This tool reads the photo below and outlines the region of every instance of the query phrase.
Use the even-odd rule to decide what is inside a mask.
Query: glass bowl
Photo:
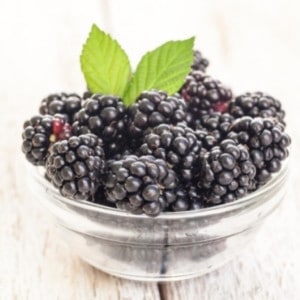
[[[28,165],[28,184],[34,195],[38,200],[54,218],[60,229],[64,239],[75,253],[82,259],[97,268],[112,275],[134,280],[163,282],[186,279],[202,275],[219,267],[234,258],[250,241],[264,221],[277,207],[285,196],[288,170],[288,163],[285,162],[280,172],[274,175],[268,184],[243,198],[228,204],[192,211],[169,213],[163,213],[154,218],[143,215],[135,215],[112,208],[85,201],[79,202],[62,197],[59,193],[43,176],[45,170]]]

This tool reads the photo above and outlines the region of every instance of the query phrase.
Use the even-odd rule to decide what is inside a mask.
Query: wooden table
[[[295,1],[240,1],[236,0],[222,1],[186,1],[174,1],[172,6],[144,1],[95,1],[84,2],[54,0],[46,2],[36,0],[18,1],[0,1],[0,137],[0,296],[0,300],[25,299],[113,299],[186,299],[190,300],[207,299],[300,299],[300,233],[299,202],[300,118],[299,75],[300,65],[299,4]],[[277,213],[269,219],[253,243],[248,245],[240,257],[216,271],[197,279],[167,284],[141,283],[114,278],[94,269],[74,256],[58,235],[55,227],[29,196],[24,180],[25,172],[20,161],[21,126],[24,120],[36,112],[40,99],[48,93],[55,91],[69,91],[82,92],[85,88],[78,61],[81,46],[92,22],[114,31],[134,59],[144,51],[145,44],[154,48],[169,34],[171,38],[183,38],[196,33],[198,37],[197,45],[212,62],[208,72],[231,86],[236,94],[250,90],[264,90],[281,99],[288,113],[288,131],[293,137],[290,189],[286,200]],[[186,24],[180,29],[176,23],[189,18]]]

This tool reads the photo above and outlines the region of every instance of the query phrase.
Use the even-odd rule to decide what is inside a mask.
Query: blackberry
[[[91,133],[95,134],[104,141],[104,149],[107,157],[111,157],[114,154],[119,152],[124,146],[126,143],[127,118],[127,110],[120,98],[112,96],[107,96],[98,94],[94,94],[92,97],[85,100],[82,108],[75,116],[75,120],[72,126],[73,128],[73,133],[76,135]]]
[[[214,205],[233,201],[246,195],[248,191],[253,185],[253,181],[256,173],[256,169],[253,163],[251,162],[249,153],[247,147],[237,143],[232,140],[228,139],[221,142],[220,145],[213,148],[201,159],[201,170],[198,182],[198,187],[206,190],[205,197],[207,204]]]
[[[199,70],[205,72],[205,71],[209,64],[209,61],[205,58],[203,56],[201,52],[197,50],[194,50],[194,60],[192,66],[191,65],[192,70]]]
[[[235,98],[235,100],[230,104],[229,111],[234,117],[239,118],[244,116],[257,117],[267,118],[271,117],[276,119],[284,124],[285,111],[282,109],[280,101],[275,99],[269,95],[261,92],[255,92],[253,93],[246,93]]]
[[[180,92],[182,96],[186,101],[188,105],[188,111],[192,113],[196,117],[200,115],[204,112],[209,112],[210,110],[217,111],[222,113],[227,111],[229,102],[232,98],[232,93],[230,89],[226,87],[219,81],[214,79],[208,75],[201,71],[192,71],[186,78],[185,83],[182,88]]]
[[[48,150],[51,144],[58,140],[63,140],[69,138],[71,134],[71,127],[66,121],[66,116],[57,114],[53,116],[49,115],[38,115],[34,116],[29,120],[24,123],[23,127],[22,140],[23,138],[22,149],[23,153],[25,154],[28,161],[35,165],[45,165],[46,158],[48,154]]]
[[[61,194],[68,198],[78,200],[87,200],[91,197],[93,197],[98,187],[101,183],[101,179],[104,173],[105,165],[105,160],[104,151],[102,147],[102,140],[93,134],[86,134],[78,136],[74,136],[66,140],[54,143],[50,149],[50,154],[46,162],[46,169],[47,175],[51,180],[55,187],[59,188]]]
[[[227,135],[242,144],[246,144],[249,149],[251,159],[258,170],[255,178],[257,183],[257,187],[266,183],[271,177],[271,173],[278,172],[281,168],[281,161],[285,159],[288,155],[288,147],[291,142],[289,135],[284,132],[284,125],[275,119],[269,118],[252,118],[247,116],[236,120],[233,124],[230,133]]]
[[[81,98],[79,95],[72,93],[74,94],[59,93],[61,94],[51,94],[47,97],[42,100],[39,110],[40,114],[44,115],[49,114],[49,115],[62,114],[66,115],[68,117],[68,121],[71,123],[73,122],[73,118],[75,113],[80,110],[81,106]]]
[[[212,112],[211,113],[202,115],[197,118],[193,118],[189,115],[190,119],[187,118],[187,119],[189,126],[190,126],[196,130],[198,129],[202,130],[206,130],[211,135],[215,137],[217,141],[221,141],[221,140],[226,138],[227,135],[234,120],[234,117],[230,114],[228,113]]]
[[[170,165],[178,174],[183,182],[189,182],[194,177],[194,172],[197,168],[198,155],[203,152],[206,152],[206,149],[214,145],[216,141],[213,137],[208,136],[205,132],[196,132],[190,128],[183,125],[177,126],[162,124],[153,129],[149,134],[145,135],[144,139],[144,143],[140,148],[140,152],[144,155],[152,155],[167,161]]]
[[[177,95],[172,96],[168,96],[165,92],[159,91],[148,91],[142,93],[135,103],[129,108],[129,130],[131,134],[134,138],[141,137],[147,129],[152,128],[162,123],[167,124],[176,124],[180,122],[185,121],[186,117],[186,104],[184,100]]]
[[[162,211],[166,209],[170,203],[176,202],[176,195],[175,190],[178,180],[174,171],[170,169],[165,161],[161,159],[157,159],[152,156],[143,156],[139,157],[134,155],[129,155],[120,160],[110,161],[108,168],[108,173],[105,185],[106,196],[109,201],[116,204],[117,207],[137,214],[144,213],[150,216],[156,216]]]

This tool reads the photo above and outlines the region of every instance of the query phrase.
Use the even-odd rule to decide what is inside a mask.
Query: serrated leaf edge
[[[157,83],[157,86],[154,86],[154,83],[151,83],[152,87],[148,87],[142,88],[140,85],[142,81],[137,81],[137,87],[134,89],[139,91],[134,93],[131,90],[133,85],[137,79],[136,74],[139,74],[141,72],[140,69],[144,60],[146,61],[146,68],[144,68],[147,72],[142,73],[146,78],[144,81],[148,81],[147,80],[151,73],[151,65],[147,66],[150,63],[146,60],[146,57],[152,54],[156,51],[159,55],[159,49],[166,46],[166,45],[170,45],[165,53],[164,52],[165,56],[168,56],[168,52],[170,52],[171,45],[177,43],[187,43],[185,44],[191,43],[191,54],[193,49],[194,41],[194,37],[184,40],[173,41],[169,41],[156,48],[155,49],[144,54],[139,63],[137,67],[136,71],[133,75],[125,91],[124,98],[124,103],[128,106],[133,103],[141,92],[145,89],[150,89],[154,88],[157,89],[161,89],[162,85]],[[183,61],[181,65],[187,64],[187,70],[182,71],[181,74],[176,74],[176,78],[182,77],[182,80],[175,80],[184,82],[184,78],[188,73],[190,69],[190,65],[192,64],[192,54],[191,58]],[[171,93],[175,93],[180,87],[178,85],[178,89],[170,92],[168,90],[167,92]],[[163,76],[165,70],[157,77]],[[183,47],[180,51],[184,52],[186,51]],[[157,59],[163,59],[157,55]],[[168,64],[172,67],[172,62]],[[167,82],[171,82],[170,78]],[[175,67],[179,69],[179,66]],[[166,85],[170,86],[170,83]],[[152,67],[154,64],[152,62]],[[176,79],[172,79],[172,81],[174,80]],[[165,91],[167,90],[164,88]],[[134,95],[133,97],[132,92]]]

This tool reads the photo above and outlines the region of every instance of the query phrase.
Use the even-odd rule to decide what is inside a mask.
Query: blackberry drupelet
[[[206,190],[205,195],[205,199],[209,205],[214,205],[233,201],[246,195],[248,191],[253,185],[256,169],[253,163],[251,162],[249,153],[247,147],[237,143],[230,139],[228,139],[221,142],[220,145],[213,148],[201,159],[201,170],[198,182],[198,187]]]
[[[160,158],[168,162],[172,168],[176,171],[178,175],[183,182],[187,182],[191,181],[194,175],[194,172],[197,168],[198,157],[201,153],[205,153],[207,149],[215,145],[216,141],[213,137],[207,135],[205,132],[201,131],[196,132],[187,126],[181,125],[176,126],[164,124],[161,124],[153,129],[153,130],[144,137],[144,143],[140,148],[140,152],[144,155],[152,155],[158,158]]]
[[[86,134],[78,136],[73,136],[67,140],[56,142],[50,149],[50,154],[46,162],[46,169],[47,175],[56,188],[57,187],[62,195],[68,198],[78,200],[87,200],[91,197],[93,197],[97,189],[102,182],[102,178],[105,170],[105,158],[104,151],[102,147],[102,140],[93,134]]]
[[[200,116],[203,112],[203,111],[207,113],[211,110],[216,111],[223,113],[227,111],[229,102],[232,98],[232,93],[230,89],[226,87],[219,81],[214,79],[208,75],[201,71],[192,71],[186,78],[185,83],[181,89],[180,93],[186,101],[188,105],[188,111],[192,113],[194,117]]]
[[[269,95],[261,92],[255,92],[253,93],[246,93],[235,98],[235,99],[230,105],[229,110],[232,115],[237,118],[244,117],[242,116],[259,117],[266,118],[271,117],[275,118],[284,124],[285,111],[282,109],[280,101],[275,99]]]
[[[71,94],[61,93],[59,94],[51,94],[47,97],[42,100],[39,110],[40,114],[44,115],[49,114],[49,115],[62,114],[66,115],[68,117],[68,121],[71,123],[73,122],[73,118],[75,113],[81,109],[81,102],[82,100],[80,96],[76,94]]]
[[[194,210],[202,208],[205,206],[205,196],[201,190],[197,187],[191,184],[184,186],[180,186],[176,191],[176,201],[170,205],[169,210],[175,212],[179,211]]]
[[[246,144],[249,149],[251,159],[258,170],[255,178],[257,183],[257,188],[261,185],[265,184],[271,177],[271,173],[278,172],[281,168],[281,161],[285,159],[288,155],[288,147],[291,142],[289,135],[284,132],[284,124],[273,118],[252,118],[247,116],[236,120],[233,124],[230,132],[228,136],[233,139],[242,144]]]
[[[22,149],[23,153],[25,154],[28,161],[35,165],[45,165],[46,158],[48,154],[48,150],[51,144],[58,140],[63,140],[69,138],[71,134],[71,127],[66,121],[66,117],[63,115],[57,114],[53,116],[49,115],[37,115],[33,117],[29,120],[24,123],[23,127],[22,140],[23,138]]]
[[[174,171],[170,169],[165,161],[151,156],[140,156],[130,155],[124,157],[120,160],[109,161],[107,180],[105,182],[105,188],[107,200],[116,204],[117,207],[137,214],[144,213],[149,216],[157,216],[160,212],[164,210],[172,203],[176,201],[176,195],[175,191],[178,181],[177,177]]]
[[[194,60],[192,66],[191,65],[192,70],[199,70],[205,72],[205,71],[209,64],[209,61],[205,58],[203,57],[202,53],[198,50],[194,50]]]
[[[123,148],[127,141],[127,118],[128,120],[127,110],[120,98],[112,96],[94,94],[92,97],[85,100],[82,108],[75,116],[75,120],[72,126],[74,135],[77,135],[89,133],[93,133],[103,140],[105,153],[107,157],[110,157],[116,153],[120,152]]]
[[[137,100],[129,109],[129,129],[132,137],[137,138],[142,136],[147,129],[152,128],[162,123],[167,124],[172,124],[174,125],[180,122],[185,121],[186,117],[186,103],[179,95],[169,96],[164,92],[160,91],[153,90],[142,93]]]
[[[84,92],[82,96],[83,100],[85,100],[91,98],[93,95],[93,93],[88,90]]]
[[[115,154],[111,159],[114,160],[121,160],[123,157],[131,155],[137,155],[137,157],[140,153],[139,149],[140,145],[140,143],[136,144],[129,142],[128,145],[125,146],[123,150]]]
[[[100,185],[96,191],[94,195],[89,198],[88,201],[93,202],[98,204],[103,205],[107,207],[116,208],[116,207],[115,203],[108,201],[106,198],[104,187],[103,185]]]
[[[209,134],[215,137],[217,141],[221,141],[221,140],[226,138],[227,135],[234,120],[234,117],[230,114],[228,113],[212,112],[208,114],[203,114],[203,115],[196,118],[191,118],[193,117],[187,118],[187,119],[189,126],[190,126],[196,130],[198,129],[202,130],[206,130]]]

